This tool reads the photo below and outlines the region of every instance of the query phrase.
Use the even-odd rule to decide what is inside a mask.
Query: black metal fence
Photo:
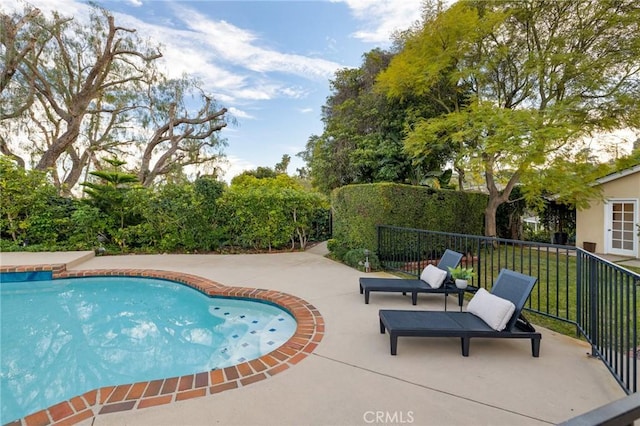
[[[591,344],[592,355],[600,357],[622,387],[631,392],[637,392],[638,372],[637,366],[639,352],[638,343],[638,303],[640,276],[592,254],[579,250],[577,254],[577,325],[580,331]]]
[[[482,287],[489,289],[503,267],[537,277],[538,281],[527,303],[526,310],[570,325],[591,344],[592,354],[602,360],[623,389],[630,394],[638,391],[639,324],[638,318],[640,275],[612,263],[576,247],[505,239],[386,226],[379,226],[377,254],[384,268],[417,277],[428,263],[436,263],[446,248],[465,254],[461,265],[474,268],[476,275],[471,282],[472,288]]]
[[[609,426],[633,426],[635,420],[640,418],[640,393],[636,393],[627,396],[624,398],[605,405],[561,423],[557,426],[584,426],[588,425]]]

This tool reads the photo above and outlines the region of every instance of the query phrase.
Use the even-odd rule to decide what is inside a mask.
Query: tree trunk
[[[44,171],[55,166],[58,159],[77,139],[80,132],[80,126],[82,121],[82,117],[73,117],[68,123],[67,131],[56,139],[48,150],[44,152],[38,163],[35,167],[35,169]]]
[[[494,178],[494,166],[496,158],[488,155],[483,155],[483,160],[485,167],[485,175],[486,185],[489,192],[489,198],[485,212],[485,236],[497,238],[497,227],[496,222],[497,210],[500,205],[508,201],[512,190],[519,180],[520,176],[520,171],[515,171],[505,186],[500,192]]]
[[[73,147],[74,146],[70,146],[68,150],[69,155],[71,159],[73,165],[71,170],[66,177],[63,184],[61,188],[63,195],[69,195],[71,190],[77,183],[82,175],[82,173],[88,163],[90,157],[88,149],[83,152],[82,156],[78,156]]]
[[[25,169],[26,164],[24,160],[24,159],[11,151],[8,147],[4,138],[0,137],[0,153],[7,156],[11,158],[17,163],[20,168]]]
[[[496,219],[497,209],[500,204],[498,198],[490,198],[487,205],[485,212],[485,236],[492,237],[497,237],[497,232]]]

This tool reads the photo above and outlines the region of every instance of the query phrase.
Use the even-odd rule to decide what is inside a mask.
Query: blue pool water
[[[226,367],[257,358],[285,343],[295,333],[296,321],[289,313],[271,304],[241,299],[210,298],[191,288],[173,282],[144,278],[106,277],[91,277],[70,279],[0,283],[0,385],[0,425],[97,388],[186,375]]]

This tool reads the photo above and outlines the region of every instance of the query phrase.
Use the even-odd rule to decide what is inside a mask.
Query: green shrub
[[[140,247],[151,247],[163,252],[179,252],[210,251],[218,248],[221,243],[217,232],[220,227],[215,220],[217,210],[216,203],[220,193],[215,185],[196,181],[196,183],[170,183],[156,190],[145,203],[140,205],[141,209],[140,213],[145,219],[129,237],[138,241]]]
[[[548,230],[542,230],[536,231],[525,229],[524,236],[524,240],[527,241],[546,243],[551,243],[551,235]]]
[[[58,204],[65,204],[56,193],[55,187],[49,182],[45,173],[34,170],[26,170],[18,166],[5,156],[0,156],[0,238],[10,239],[16,244],[55,244],[58,239],[58,234],[56,221],[69,215],[64,210],[53,208]]]
[[[488,199],[486,194],[435,189],[424,187],[386,183],[350,185],[336,189],[332,194],[333,224],[333,237],[349,248],[361,247],[371,250],[377,250],[377,240],[376,225],[384,225],[477,235],[483,235],[484,213]],[[411,244],[413,250],[429,249],[418,241],[404,242],[402,244]]]
[[[286,175],[279,175],[273,178],[259,178],[247,175],[235,181],[220,199],[219,206],[226,220],[225,228],[232,245],[244,248],[265,249],[272,250],[286,247],[295,248],[296,244],[301,248],[305,247],[312,233],[313,224],[319,210],[327,211],[327,199],[320,194],[308,191],[292,178]]]
[[[327,241],[327,248],[330,252],[334,252],[339,245],[339,244],[338,240],[332,238],[328,240]]]
[[[113,170],[93,172],[91,181],[85,183],[87,198],[81,200],[59,196],[45,173],[22,169],[5,156],[0,157],[0,250],[5,251],[93,250],[103,246],[108,253],[129,252],[208,252],[218,250],[228,244],[242,249],[303,248],[310,241],[318,241],[327,239],[331,219],[328,199],[323,195],[306,189],[294,179],[286,175],[262,179],[246,175],[230,188],[224,183],[208,176],[198,178],[194,183],[180,181],[149,188],[138,185],[136,176],[119,171],[122,162],[112,159]]]
[[[355,268],[361,271],[365,271],[366,262],[368,258],[368,260],[371,272],[372,271],[381,269],[380,261],[375,253],[366,249],[352,249],[345,254],[343,259],[344,263],[351,267]]]
[[[349,248],[343,244],[343,243],[336,239],[332,238],[327,241],[327,248],[330,252],[332,257],[337,260],[343,261],[346,254],[349,250]]]
[[[72,214],[70,220],[74,225],[73,231],[69,236],[69,244],[75,249],[80,250],[93,249],[99,246],[98,235],[104,235],[107,230],[108,226],[106,217],[99,209],[88,204],[81,204]]]
[[[323,195],[323,200],[325,200],[320,207],[316,209],[311,218],[311,226],[309,240],[317,242],[321,241],[325,241],[331,237],[331,210],[328,201]]]
[[[21,244],[19,244],[8,238],[1,238],[0,241],[0,252],[9,252],[22,251],[23,247]]]

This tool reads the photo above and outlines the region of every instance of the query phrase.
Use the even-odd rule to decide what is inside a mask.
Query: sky
[[[161,45],[163,66],[170,77],[178,77],[185,73],[200,78],[204,87],[236,120],[238,125],[230,125],[220,133],[229,142],[224,151],[227,156],[224,179],[228,180],[243,171],[261,166],[274,167],[286,153],[292,157],[288,172],[292,174],[305,164],[295,155],[303,150],[310,135],[322,133],[321,109],[330,93],[330,81],[338,69],[360,67],[363,54],[377,47],[390,48],[392,32],[410,27],[420,16],[421,0],[330,0],[300,1],[280,0],[228,1],[206,0],[179,1],[165,0],[97,0],[98,4],[113,12],[118,25],[136,29],[140,37]],[[87,2],[71,0],[29,0],[28,3],[46,12],[55,10],[64,15],[82,19],[88,15]]]

